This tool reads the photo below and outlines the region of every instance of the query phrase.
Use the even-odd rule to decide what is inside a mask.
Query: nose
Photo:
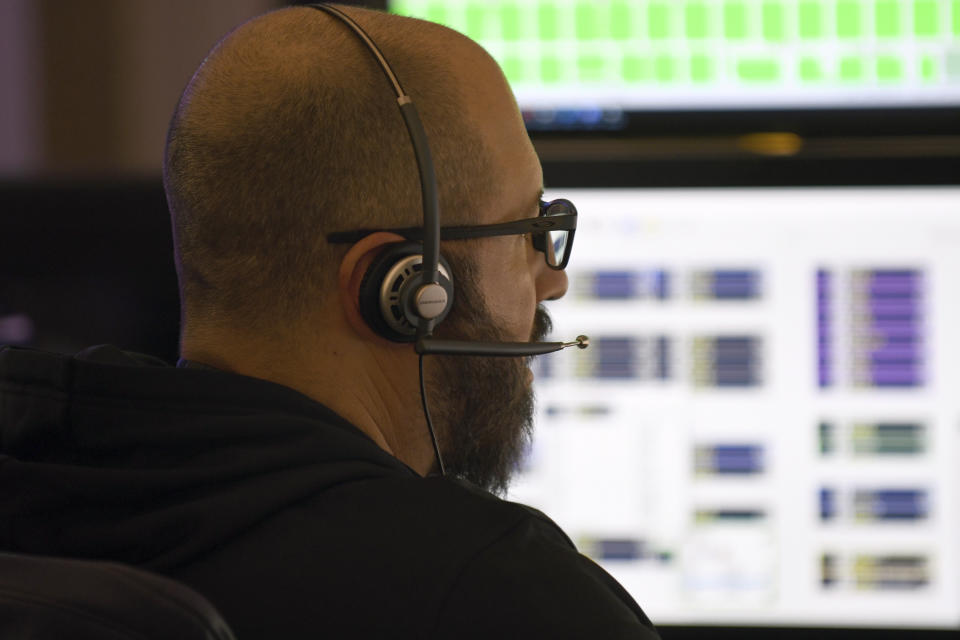
[[[568,288],[568,278],[565,270],[557,270],[549,268],[544,264],[542,269],[537,279],[537,299],[538,303],[546,300],[555,300],[564,296]]]

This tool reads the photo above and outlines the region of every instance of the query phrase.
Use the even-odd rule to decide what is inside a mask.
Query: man
[[[109,348],[93,348],[73,359],[11,349],[0,354],[3,381],[0,483],[18,490],[0,496],[0,550],[121,560],[172,576],[207,596],[241,639],[313,637],[657,637],[645,614],[612,578],[577,551],[556,525],[534,510],[501,500],[474,485],[501,492],[529,436],[531,375],[523,360],[438,356],[425,359],[426,394],[449,475],[441,478],[421,403],[413,345],[385,339],[368,326],[358,300],[369,265],[403,238],[393,231],[372,231],[350,245],[327,242],[330,232],[422,226],[420,192],[409,139],[383,74],[355,35],[327,14],[305,7],[274,12],[238,27],[217,45],[186,87],[170,128],[164,176],[172,215],[183,311],[181,368]],[[377,42],[420,110],[437,167],[443,225],[482,225],[538,216],[543,175],[500,68],[475,43],[438,25],[357,9],[345,9]],[[562,296],[568,285],[564,271],[551,268],[528,234],[442,242],[457,287],[454,308],[437,329],[437,336],[514,341],[542,338],[549,327],[539,303]]]

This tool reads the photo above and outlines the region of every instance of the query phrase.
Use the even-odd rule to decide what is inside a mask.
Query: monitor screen
[[[556,340],[588,333],[592,342],[588,350],[570,349],[535,361],[537,409],[532,445],[508,497],[538,507],[555,519],[581,549],[615,576],[658,624],[842,627],[960,628],[960,249],[960,188],[867,188],[591,189],[552,191],[546,197],[569,197],[580,211],[565,298],[549,304]]]
[[[501,0],[389,0],[390,11],[443,23],[479,41],[501,64],[531,128],[618,128],[626,112],[655,110],[804,109],[938,107],[960,106],[960,0]]]

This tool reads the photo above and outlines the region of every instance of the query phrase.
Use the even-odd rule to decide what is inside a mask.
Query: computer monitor
[[[388,0],[389,10],[442,23],[466,34],[484,46],[501,65],[516,94],[530,130],[592,130],[621,129],[646,112],[889,109],[940,109],[960,106],[960,2],[956,0],[501,0]]]
[[[508,497],[541,508],[566,530],[581,550],[613,573],[659,625],[853,627],[960,629],[960,247],[960,187],[551,189],[546,197],[569,197],[580,211],[566,297],[549,305],[557,337],[590,334],[589,350],[569,350],[539,359],[535,365],[538,406],[532,446]]]

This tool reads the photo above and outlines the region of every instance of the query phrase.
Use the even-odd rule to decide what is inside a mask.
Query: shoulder
[[[646,637],[635,633],[651,627],[640,609],[610,576],[578,552],[558,527],[536,510],[500,499],[471,485],[447,479],[390,474],[379,477],[337,482],[281,510],[220,549],[214,556],[183,572],[200,591],[208,595],[240,634],[268,613],[301,630],[304,618],[346,637],[486,638],[491,637]],[[257,593],[257,607],[251,608],[249,595],[236,584],[271,584],[269,594]],[[598,629],[599,633],[568,634],[571,630]],[[222,567],[230,567],[231,579],[225,582]],[[621,627],[627,631],[618,635],[608,630]],[[317,602],[324,602],[323,610],[313,613]]]
[[[429,549],[433,554],[443,557],[446,565],[461,563],[505,537],[510,531],[525,524],[536,529],[559,546],[574,549],[573,544],[556,524],[536,509],[502,499],[465,481],[449,478],[434,477],[422,478],[412,474],[405,476],[392,475],[344,484],[326,492],[313,502],[313,506],[334,507],[343,514],[337,519],[351,530],[369,530],[362,521],[370,520],[380,527],[389,527],[393,533],[392,544]]]
[[[556,539],[558,543],[573,549],[574,545],[558,525],[543,513],[532,507],[503,499],[467,481],[454,478],[429,477],[425,479],[411,479],[405,487],[424,500],[423,506],[431,509],[442,507],[452,519],[473,529],[482,531],[489,536],[499,535],[524,522],[541,530],[543,534]],[[393,484],[397,489],[402,485]]]
[[[438,553],[447,547],[452,554],[446,558],[455,571],[446,575],[444,594],[439,604],[435,626],[429,635],[433,637],[553,637],[656,638],[657,634],[646,615],[619,583],[593,561],[579,553],[565,533],[544,514],[531,507],[503,500],[465,482],[436,479],[413,483],[407,488],[423,500],[422,508],[440,510],[440,517],[425,517],[437,527]]]

